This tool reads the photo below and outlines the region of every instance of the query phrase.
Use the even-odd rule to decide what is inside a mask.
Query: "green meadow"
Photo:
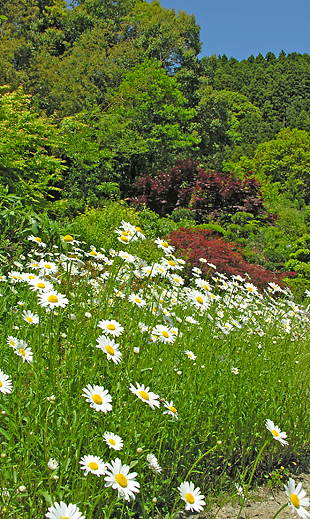
[[[183,279],[184,260],[178,258],[167,241],[150,237],[139,227],[123,220],[106,235],[107,248],[87,244],[81,236],[63,234],[58,244],[46,245],[40,237],[32,235],[23,243],[24,251],[1,275],[0,428],[1,458],[1,518],[27,519],[52,518],[173,518],[179,510],[208,511],[216,503],[221,504],[222,495],[236,495],[235,485],[241,485],[246,493],[255,469],[259,480],[295,460],[307,450],[310,428],[307,412],[309,404],[309,318],[305,307],[296,304],[290,291],[273,284],[261,292],[245,277],[227,278],[210,263],[207,276],[202,276],[200,268],[194,268],[190,279]],[[152,249],[156,259],[148,262],[136,253]],[[267,429],[266,420],[273,422]]]

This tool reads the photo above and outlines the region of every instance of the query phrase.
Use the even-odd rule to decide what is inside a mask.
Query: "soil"
[[[272,519],[279,509],[288,502],[284,489],[280,488],[276,490],[272,490],[268,486],[264,486],[250,492],[247,501],[242,510],[240,519]],[[226,503],[216,517],[216,519],[235,519],[237,518],[240,507],[235,501]],[[296,485],[301,482],[304,490],[305,490],[308,496],[310,492],[310,474],[301,474],[298,476],[294,476],[294,478]],[[219,507],[215,507],[212,511],[206,513],[202,513],[198,515],[182,515],[181,518],[192,519],[213,519]],[[287,507],[276,517],[279,519],[298,518],[298,514],[293,514],[291,507]]]

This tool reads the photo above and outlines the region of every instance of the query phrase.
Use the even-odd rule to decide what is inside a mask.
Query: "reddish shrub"
[[[170,214],[175,210],[181,208],[189,208],[194,212],[196,221],[200,223],[208,221],[209,217],[215,219],[225,214],[229,216],[239,211],[251,213],[256,217],[265,213],[262,196],[260,190],[260,185],[253,177],[242,180],[232,173],[228,174],[205,170],[199,167],[199,163],[190,159],[178,161],[176,167],[172,168],[166,173],[161,172],[154,178],[147,176],[142,177],[135,182],[138,196],[131,200],[137,204],[144,204],[152,210],[162,215]]]
[[[210,268],[208,265],[199,261],[200,258],[205,258],[208,262],[213,264],[217,267],[217,271],[226,274],[227,276],[238,275],[245,277],[245,272],[249,275],[252,283],[256,286],[262,288],[266,288],[269,282],[275,282],[281,285],[281,280],[285,277],[293,277],[296,273],[288,272],[279,274],[268,271],[259,266],[248,263],[242,255],[242,251],[240,247],[236,250],[236,244],[226,242],[221,238],[214,234],[213,231],[204,229],[190,229],[182,228],[172,232],[169,237],[170,244],[174,246],[177,252],[185,251],[188,261],[186,274],[190,276],[190,270],[194,267],[200,267],[205,275]]]

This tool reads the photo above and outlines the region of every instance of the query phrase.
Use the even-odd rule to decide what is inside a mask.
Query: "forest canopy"
[[[7,109],[9,96],[20,103],[10,140],[12,148],[21,152],[20,171],[25,165],[26,187],[14,164],[1,159],[0,174],[2,183],[25,196],[29,196],[30,177],[36,178],[38,167],[48,162],[42,178],[35,181],[38,197],[43,200],[50,197],[80,200],[94,204],[112,193],[126,197],[135,195],[133,186],[136,179],[146,175],[154,177],[167,171],[182,159],[196,160],[206,169],[236,174],[241,177],[254,174],[263,184],[268,199],[285,193],[301,205],[309,203],[308,157],[310,122],[310,55],[293,53],[287,55],[282,51],[277,57],[271,52],[241,61],[225,56],[199,57],[201,49],[200,28],[194,16],[162,7],[158,1],[132,0],[74,0],[70,6],[63,0],[2,0],[1,5],[0,46],[0,85],[1,123],[4,128],[9,124],[11,116]],[[27,132],[23,121],[27,111],[32,127],[28,136],[37,131],[42,139],[49,139],[49,145],[40,143],[38,139],[27,139],[27,154],[20,146],[20,131]],[[8,177],[14,169],[14,182],[9,182]]]

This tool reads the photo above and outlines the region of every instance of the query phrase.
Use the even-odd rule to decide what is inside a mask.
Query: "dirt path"
[[[244,507],[241,514],[241,519],[271,519],[282,506],[288,502],[284,489],[275,490],[275,491],[269,489],[266,485],[252,492],[250,492],[248,501]],[[227,503],[223,509],[217,515],[216,519],[236,519],[239,511],[239,504]],[[294,477],[297,486],[300,481],[308,496],[310,492],[310,474],[302,474]],[[298,518],[297,514],[293,514],[291,508],[287,507],[276,517],[279,519]],[[218,508],[216,508],[206,514],[189,516],[187,519],[199,519],[213,519]]]

